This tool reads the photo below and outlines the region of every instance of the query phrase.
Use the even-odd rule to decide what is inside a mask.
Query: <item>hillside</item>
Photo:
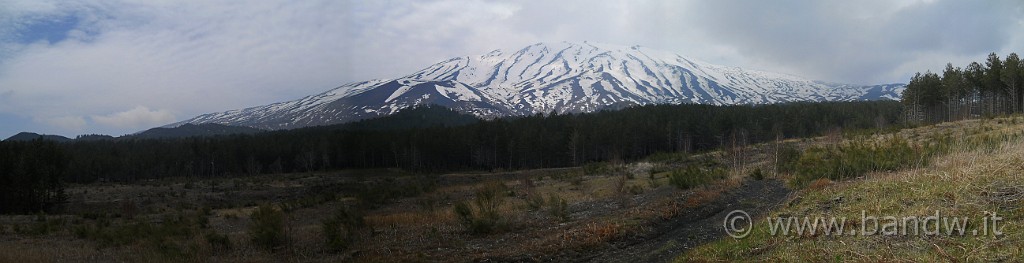
[[[262,130],[248,127],[232,126],[210,123],[205,124],[187,124],[171,128],[160,127],[151,129],[131,135],[120,137],[122,139],[164,139],[194,137],[205,137],[223,135],[246,134],[254,134],[264,131]]]
[[[905,139],[918,147],[937,149],[933,155],[923,156],[905,169],[869,173],[861,177],[839,180],[819,179],[790,197],[785,202],[763,217],[756,218],[752,233],[742,240],[726,237],[678,256],[676,260],[682,262],[732,261],[741,260],[774,261],[894,261],[906,260],[923,262],[1018,261],[1024,256],[1019,246],[1024,240],[1019,234],[1024,223],[1020,210],[1024,196],[1024,179],[1019,174],[1024,168],[1024,117],[960,121],[903,130],[897,133],[853,138],[851,140],[888,140],[893,137]],[[809,232],[772,235],[769,221],[788,218],[847,218],[842,232],[832,227],[833,234],[826,235],[821,227],[814,233]],[[915,234],[913,221],[908,229],[887,226],[886,216],[923,219],[937,215],[943,220],[952,218],[967,219],[968,223],[962,229],[953,224],[929,225],[919,234]],[[879,221],[865,220],[865,215],[878,217]]]
[[[405,109],[391,115],[383,117],[362,120],[355,122],[340,124],[307,128],[309,130],[320,130],[324,129],[331,130],[366,131],[386,131],[391,130],[395,131],[427,128],[448,127],[460,126],[472,124],[481,120],[471,115],[461,113],[445,107],[436,105],[423,105]]]

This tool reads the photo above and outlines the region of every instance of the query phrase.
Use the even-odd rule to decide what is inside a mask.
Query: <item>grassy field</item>
[[[841,180],[818,179],[791,197],[784,206],[777,208],[766,217],[757,220],[750,235],[742,239],[725,238],[702,246],[678,256],[676,260],[681,262],[732,261],[857,261],[861,262],[898,261],[927,262],[947,261],[962,262],[1010,262],[1024,260],[1021,244],[1024,219],[1020,209],[1024,201],[1024,141],[1020,138],[1024,129],[1024,118],[1015,117],[946,123],[904,130],[891,134],[855,137],[850,140],[873,140],[882,141],[897,137],[923,149],[931,149],[917,161],[897,170],[871,172],[858,177]],[[907,232],[885,228],[888,234],[827,235],[822,232],[784,235],[772,235],[769,218],[846,218],[844,232],[871,233],[879,228],[867,216],[894,216],[899,221],[906,217],[924,218],[935,215],[936,211],[942,216],[970,219],[963,234],[941,232],[937,234],[914,234],[912,226]],[[997,226],[983,222],[994,214],[1002,219]],[[1001,230],[1002,235],[993,234],[994,230]]]

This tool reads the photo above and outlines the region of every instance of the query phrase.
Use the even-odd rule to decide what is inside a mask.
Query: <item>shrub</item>
[[[469,203],[463,202],[456,203],[453,208],[460,221],[470,232],[480,234],[492,233],[505,227],[507,223],[501,216],[498,209],[504,201],[505,193],[504,195],[505,186],[499,182],[488,183],[477,191],[472,203],[472,208]]]
[[[418,206],[424,211],[427,212],[431,212],[435,211],[437,207],[439,202],[440,202],[437,197],[433,196],[425,196],[427,197],[419,198],[417,201]]]
[[[216,250],[232,250],[232,244],[229,237],[227,235],[221,234],[214,232],[210,232],[205,235],[205,238],[212,248]]]
[[[588,163],[583,166],[583,173],[586,175],[596,175],[605,173],[609,171],[609,165],[606,163]]]
[[[158,252],[165,256],[177,258],[187,253],[192,249],[188,244],[196,230],[196,223],[183,213],[173,215],[165,215],[160,223],[156,223],[128,221],[121,225],[112,224],[106,217],[102,217],[92,224],[82,224],[74,227],[71,232],[78,238],[94,240],[100,247],[107,246],[140,245]]]
[[[539,194],[535,193],[532,193],[527,197],[526,202],[531,211],[536,211],[542,208],[545,203],[544,197]]]
[[[648,178],[648,182],[651,189],[655,189],[661,186],[661,184],[658,180],[655,173],[651,173]]]
[[[718,167],[708,168],[703,168],[692,165],[674,171],[669,174],[670,183],[681,189],[688,189],[705,185],[714,181],[724,179],[726,176],[726,171],[722,168]]]
[[[641,185],[637,184],[633,184],[628,187],[628,192],[631,194],[635,195],[642,194],[644,190],[644,187]]]
[[[474,201],[481,214],[489,216],[497,216],[499,206],[504,203],[505,192],[506,188],[505,185],[499,182],[494,182],[487,184],[476,192],[476,197]]]
[[[570,174],[568,179],[569,179],[570,184],[576,187],[581,187],[583,184],[584,179],[583,176],[585,175],[580,174],[572,173],[574,174]]]
[[[322,228],[328,249],[332,251],[341,251],[348,247],[349,243],[349,230],[343,227],[340,221],[332,219],[329,219],[322,221]]]
[[[269,204],[264,204],[259,206],[257,210],[251,214],[252,224],[249,230],[249,234],[254,244],[267,248],[272,248],[283,245],[287,242],[287,238],[284,227],[284,221],[285,217],[283,212],[275,208]]]
[[[563,222],[569,221],[570,217],[570,214],[568,210],[568,206],[567,201],[556,194],[552,193],[549,197],[548,203],[550,204],[549,212],[551,216]]]
[[[754,179],[755,180],[762,180],[764,179],[764,175],[763,171],[759,168],[755,168],[750,174],[750,177]]]
[[[832,184],[832,181],[826,178],[820,178],[811,182],[808,186],[809,189],[813,189],[818,190],[822,189]]]
[[[778,151],[777,162],[777,168],[779,173],[786,174],[792,173],[796,171],[796,164],[801,156],[801,152],[795,148],[789,145],[781,145]]]
[[[453,210],[456,215],[459,219],[462,224],[470,228],[475,220],[475,215],[472,209],[468,203],[464,202],[459,202],[454,205]]]
[[[436,187],[436,179],[434,176],[421,175],[405,180],[395,180],[390,178],[382,181],[363,185],[361,189],[356,194],[363,208],[376,208],[388,203],[393,199],[400,198],[414,197],[426,193],[433,191]]]
[[[627,189],[626,188],[627,183],[628,179],[626,175],[620,175],[622,176],[617,176],[615,183],[616,192],[619,194],[625,193]]]
[[[39,217],[31,226],[27,231],[27,234],[34,235],[45,235],[51,233],[51,232],[60,230],[64,224],[65,220],[61,218],[51,219],[46,219],[44,215],[40,221]]]
[[[362,229],[365,225],[364,219],[362,214],[350,209],[346,207],[341,207],[334,216],[322,222],[322,227],[325,237],[327,247],[333,251],[341,251],[347,248],[358,236],[358,231]]]
[[[893,171],[908,167],[928,158],[919,158],[925,153],[920,148],[911,146],[908,142],[901,139],[889,139],[871,144],[859,141],[832,147],[817,147],[808,149],[799,159],[796,163],[796,175],[790,183],[802,188],[812,181],[821,178],[826,178],[833,181],[857,177],[873,171]]]
[[[657,152],[645,158],[647,161],[661,163],[683,163],[689,161],[690,158],[690,154],[685,152],[673,153]]]

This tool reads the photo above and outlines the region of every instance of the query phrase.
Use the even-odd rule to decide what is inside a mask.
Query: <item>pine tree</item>
[[[993,52],[994,53],[990,53],[986,61],[986,68],[983,79],[985,88],[989,94],[989,107],[988,114],[996,114],[1002,111],[1002,98],[1004,98],[1007,90],[1001,79],[1003,64],[997,54]]]
[[[963,76],[969,92],[968,100],[970,116],[972,118],[977,115],[982,115],[984,107],[982,104],[984,103],[983,99],[986,93],[984,87],[984,70],[980,64],[976,62],[973,62],[968,65],[964,72]]]
[[[904,106],[905,110],[905,120],[910,123],[921,123],[920,105],[921,103],[920,96],[922,89],[920,79],[921,75],[918,71],[911,79],[902,95],[901,102]]]
[[[947,100],[946,92],[942,85],[942,81],[938,75],[929,71],[927,71],[920,79],[922,87],[924,91],[921,98],[925,108],[927,121],[930,123],[940,121],[944,119],[943,103]]]
[[[1018,113],[1022,111],[1022,92],[1024,92],[1024,65],[1023,63],[1016,53],[1011,53],[1006,59],[1003,64],[1003,71],[1000,77],[1001,82],[1004,84],[1010,95],[1011,111],[1014,113]]]
[[[962,70],[958,67],[954,68],[949,62],[943,72],[942,83],[947,95],[947,104],[949,120],[959,120],[967,117],[963,111],[963,106],[969,93],[969,90],[964,82]]]

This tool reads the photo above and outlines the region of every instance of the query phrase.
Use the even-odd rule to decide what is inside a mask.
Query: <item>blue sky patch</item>
[[[18,37],[18,42],[25,44],[33,43],[39,41],[46,41],[52,44],[65,40],[68,36],[68,32],[76,28],[79,23],[79,17],[73,16],[43,18],[33,21],[24,26],[19,32]]]

